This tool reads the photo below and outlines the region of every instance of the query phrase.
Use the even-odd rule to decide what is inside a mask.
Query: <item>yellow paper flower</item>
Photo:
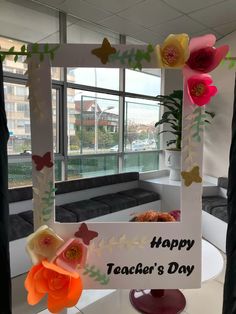
[[[34,265],[37,264],[46,258],[50,261],[56,254],[58,248],[64,244],[64,240],[59,237],[52,229],[45,225],[43,226],[42,226],[36,231],[27,238],[27,244],[26,249],[28,253],[31,258]]]
[[[157,45],[155,49],[158,59],[158,66],[161,68],[182,68],[185,64],[189,57],[189,50],[188,46],[189,42],[189,37],[188,35],[183,33],[184,34],[175,34],[177,35],[172,34],[167,37],[161,46]]]

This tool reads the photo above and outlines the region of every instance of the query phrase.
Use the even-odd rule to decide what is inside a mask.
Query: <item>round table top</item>
[[[205,240],[202,240],[202,282],[212,279],[218,276],[221,272],[223,268],[224,264],[224,260],[222,255],[218,249],[214,246]]]

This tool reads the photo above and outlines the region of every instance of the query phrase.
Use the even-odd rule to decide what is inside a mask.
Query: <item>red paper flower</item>
[[[209,103],[212,96],[213,96],[217,93],[217,89],[215,86],[211,86],[209,85],[213,83],[211,76],[206,74],[202,74],[200,75],[196,75],[189,78],[187,82],[187,88],[189,97],[191,102],[197,106],[201,106],[205,105]]]
[[[34,305],[38,303],[47,293],[48,295],[48,307],[49,311],[53,313],[57,313],[61,311],[65,308],[74,306],[78,301],[81,295],[83,289],[81,279],[77,273],[70,273],[54,264],[48,262],[45,260],[41,263],[33,266],[29,272],[25,281],[25,287],[28,292],[28,302],[30,305]]]
[[[224,45],[218,48],[213,47],[216,41],[216,37],[211,34],[202,36],[191,39],[189,46],[190,54],[187,64],[191,69],[199,72],[206,73],[210,72],[215,69],[226,55],[228,53],[229,47],[228,45]]]

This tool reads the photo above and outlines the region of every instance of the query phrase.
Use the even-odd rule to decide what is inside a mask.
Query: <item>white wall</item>
[[[171,93],[175,90],[183,89],[183,82],[182,71],[180,70],[171,70],[165,69],[162,73],[162,93],[163,95],[167,95]],[[169,133],[163,133],[163,135],[161,138],[161,148],[164,149],[167,147],[165,142],[174,137]],[[164,153],[161,153],[160,156],[159,163],[160,169],[165,169],[167,168],[165,164],[165,157]],[[165,130],[168,130],[168,126],[165,126],[161,129]],[[161,114],[165,111],[161,108]]]
[[[228,176],[228,167],[229,153],[231,138],[231,125],[233,109],[235,75],[236,67],[232,69],[228,69],[228,61],[223,65],[219,65],[219,67],[211,73],[213,78],[214,85],[216,85],[218,89],[218,94],[212,99],[212,103],[207,108],[215,112],[216,114],[212,124],[206,127],[204,151],[204,174],[217,177],[222,176]],[[233,56],[236,56],[236,32],[235,32],[227,36],[217,42],[216,47],[227,43],[229,46]]]

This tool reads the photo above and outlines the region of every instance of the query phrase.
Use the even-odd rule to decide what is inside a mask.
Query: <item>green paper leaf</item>
[[[26,52],[26,46],[24,45],[22,46],[21,47],[21,52],[24,52],[22,53]]]

